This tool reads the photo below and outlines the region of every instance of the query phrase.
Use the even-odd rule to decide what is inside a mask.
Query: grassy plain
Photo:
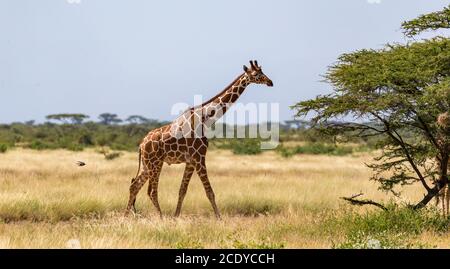
[[[266,152],[255,156],[235,155],[225,150],[213,150],[208,153],[208,164],[210,178],[223,219],[219,221],[215,219],[201,183],[195,174],[192,180],[182,210],[182,216],[177,219],[171,217],[174,212],[184,165],[164,166],[160,179],[159,198],[165,217],[159,220],[147,195],[146,184],[137,199],[138,216],[132,217],[123,217],[123,211],[127,201],[129,184],[137,169],[137,154],[124,152],[120,158],[108,160],[93,150],[78,152],[59,150],[42,151],[15,149],[0,155],[0,248],[64,248],[73,243],[73,238],[83,248],[328,248],[338,246],[350,241],[352,247],[362,240],[351,238],[353,233],[368,239],[367,234],[359,235],[353,223],[360,216],[369,218],[380,210],[368,207],[358,208],[345,204],[339,197],[363,192],[367,198],[386,201],[393,198],[378,190],[376,184],[368,180],[371,172],[364,164],[372,159],[370,152],[347,156],[301,155],[285,158],[274,152]],[[408,223],[395,226],[389,216],[381,216],[374,219],[360,221],[362,226],[380,226],[382,221],[387,222],[388,240],[395,240],[393,247],[450,247],[450,234],[438,219],[440,229],[421,227],[430,220],[420,222],[418,230]],[[416,200],[423,195],[420,189],[409,186],[404,192],[405,202]],[[86,162],[87,166],[79,167],[74,164],[79,160]],[[363,233],[370,233],[370,228],[362,228]]]

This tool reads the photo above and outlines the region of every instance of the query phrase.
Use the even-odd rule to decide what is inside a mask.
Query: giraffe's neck
[[[196,113],[201,112],[202,116],[202,122],[207,126],[212,126],[212,124],[221,118],[226,112],[237,100],[241,95],[250,83],[250,82],[246,74],[244,73],[231,83],[230,85],[217,95],[201,105],[195,108]]]

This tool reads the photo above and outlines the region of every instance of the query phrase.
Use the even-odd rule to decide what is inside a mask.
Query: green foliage
[[[201,241],[197,239],[187,238],[183,238],[183,239],[177,242],[173,245],[174,248],[179,249],[203,249],[204,247]]]
[[[39,150],[50,149],[54,148],[53,146],[47,143],[43,142],[39,140],[34,140],[27,146],[31,149]]]
[[[234,154],[241,155],[256,155],[261,153],[262,151],[261,146],[261,142],[257,139],[228,139],[230,140],[222,141],[222,143],[215,145],[219,148],[224,149],[231,149]]]
[[[78,144],[69,144],[67,145],[66,145],[65,149],[72,151],[83,151],[84,149],[84,147],[82,145]]]
[[[318,154],[337,156],[343,156],[351,154],[354,152],[354,148],[350,146],[337,146],[333,144],[315,143],[306,143],[305,145],[288,148],[286,147],[279,147],[278,152],[284,157],[290,157],[297,154],[305,154],[320,155]]]
[[[6,144],[0,143],[0,153],[5,153],[7,151],[8,147]]]
[[[334,216],[325,221],[329,229],[342,229],[345,233],[345,240],[339,244],[335,244],[334,248],[417,248],[430,247],[419,244],[413,242],[414,237],[426,231],[431,231],[444,234],[449,231],[450,225],[450,219],[442,217],[440,213],[434,210],[423,209],[421,210],[413,210],[410,208],[398,208],[391,205],[389,211],[376,211],[364,214],[350,212],[339,217]]]
[[[54,114],[46,116],[46,119],[50,120],[54,120],[59,121],[66,124],[80,124],[86,119],[90,117],[88,115],[80,114]],[[35,123],[33,122],[34,123],[30,125],[32,125]]]
[[[344,242],[333,246],[334,249],[416,249],[431,248],[431,246],[411,242],[408,238],[408,234],[392,234],[384,232],[374,235],[368,235],[364,233],[358,233],[349,235]]]
[[[98,118],[99,118],[101,123],[106,125],[115,124],[122,122],[123,121],[119,118],[118,118],[117,114],[105,113],[101,113],[103,114],[100,114]]]
[[[149,130],[160,127],[164,123],[151,121],[152,123],[123,125],[109,125],[92,122],[88,122],[77,124],[57,124],[48,122],[41,124],[32,124],[16,123],[0,125],[0,144],[5,144],[9,147],[20,146],[38,150],[49,149],[57,149],[59,148],[77,151],[87,147],[100,147],[104,146],[109,147],[114,150],[120,150],[135,151],[143,136],[145,136]]]
[[[317,129],[330,135],[352,135],[359,138],[376,137],[376,146],[382,150],[380,155],[368,166],[375,171],[371,179],[379,182],[381,190],[393,191],[395,187],[417,183],[421,184],[428,193],[414,207],[423,208],[448,181],[446,165],[439,165],[449,161],[450,132],[436,125],[437,116],[450,112],[450,38],[437,37],[427,40],[405,44],[387,45],[384,49],[378,50],[365,49],[341,55],[336,63],[331,66],[325,76],[326,80],[332,85],[334,90],[331,94],[320,96],[314,99],[300,102],[292,107],[297,110],[297,116],[306,116],[313,113],[312,120]],[[447,17],[449,10],[445,8],[443,12],[420,17],[415,21],[404,24],[405,29],[411,29],[411,34],[426,29],[418,22],[433,19],[441,20],[444,25],[448,24]],[[338,123],[335,119],[352,118],[353,122]],[[440,182],[433,187],[429,186],[427,182]]]
[[[393,208],[391,205],[391,209],[387,211],[379,211],[363,214],[350,214],[341,220],[342,221],[341,225],[346,227],[349,234],[354,234],[358,232],[362,232],[365,234],[378,234],[383,232],[387,232],[395,234],[405,233],[415,235],[417,235],[425,231],[432,231],[440,233],[444,233],[448,231],[450,227],[449,219],[442,217],[440,213],[434,210],[423,209],[421,210],[414,210],[410,208]]]
[[[406,36],[412,37],[421,33],[428,30],[434,30],[441,29],[450,28],[450,6],[445,8],[441,11],[439,11],[423,15],[415,19],[408,21],[402,22],[402,27]]]
[[[262,237],[258,239],[250,240],[246,240],[244,241],[238,238],[236,234],[231,234],[227,236],[228,241],[231,241],[231,247],[235,249],[283,249],[286,245],[282,242],[275,242],[269,238],[267,237]],[[226,247],[230,247],[228,246],[223,246]]]

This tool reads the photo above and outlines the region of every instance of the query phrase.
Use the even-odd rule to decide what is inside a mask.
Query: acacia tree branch
[[[359,200],[355,198],[363,195],[363,193],[359,193],[361,194],[357,194],[350,197],[342,197],[340,198],[348,202],[353,205],[361,206],[366,205],[372,205],[382,209],[382,210],[387,211],[388,211],[388,208],[381,204],[372,200],[365,199],[363,200]]]
[[[418,175],[420,181],[424,187],[427,191],[429,193],[431,189],[426,182],[426,181],[422,174],[415,163],[409,151],[406,146],[406,144],[402,138],[399,133],[394,130],[392,130],[390,124],[380,116],[373,112],[371,112],[371,114],[382,122],[385,126],[387,130],[387,134],[401,147],[406,156],[408,161],[417,175]]]
[[[440,180],[439,179],[438,184],[436,184],[434,188],[430,189],[426,195],[424,196],[422,200],[412,207],[412,208],[416,210],[425,207],[428,203],[432,199],[437,195],[438,195],[442,188],[443,189],[445,185],[446,184],[448,184],[448,179],[444,180]],[[444,184],[442,181],[446,181],[447,183]]]
[[[433,145],[440,150],[439,144],[438,144],[436,139],[432,134],[431,130],[428,127],[428,126],[423,119],[415,110],[411,108],[411,111],[416,115],[419,122],[422,126],[424,128],[421,128],[425,133],[428,138]]]

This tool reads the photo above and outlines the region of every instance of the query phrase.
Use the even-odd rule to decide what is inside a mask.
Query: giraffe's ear
[[[245,65],[243,65],[243,70],[246,72],[248,72],[248,67]]]

